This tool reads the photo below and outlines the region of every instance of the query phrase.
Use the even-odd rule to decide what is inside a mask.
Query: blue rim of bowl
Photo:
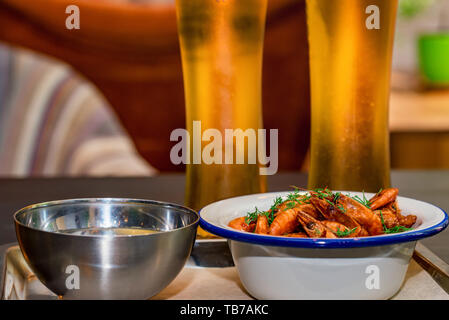
[[[223,228],[210,223],[205,220],[201,217],[201,210],[199,211],[200,219],[199,226],[209,232],[218,236],[232,240],[260,245],[305,248],[320,248],[324,249],[329,248],[350,248],[380,246],[415,241],[438,234],[448,226],[449,222],[449,217],[445,210],[437,206],[427,203],[427,204],[437,208],[444,213],[444,218],[437,224],[421,230],[413,230],[395,234],[355,238],[329,239],[318,238],[314,239],[310,238],[293,238],[261,235]]]

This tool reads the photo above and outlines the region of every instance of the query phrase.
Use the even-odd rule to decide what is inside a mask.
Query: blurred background
[[[185,127],[184,99],[174,0],[0,0],[0,176],[147,176],[165,172],[183,171],[184,167],[171,164],[169,154],[174,142],[170,142],[171,130]],[[434,169],[449,168],[449,0],[400,0],[393,64],[393,76],[390,115],[392,169]],[[279,167],[280,171],[307,170],[310,122],[309,76],[305,0],[270,0],[267,19],[263,77],[263,107],[265,128],[279,128]],[[79,6],[81,13],[81,27],[78,31],[65,29],[66,7],[72,4]]]

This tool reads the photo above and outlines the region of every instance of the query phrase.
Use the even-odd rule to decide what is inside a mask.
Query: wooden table
[[[445,169],[449,169],[449,90],[437,90],[433,91],[420,92],[410,91],[393,91],[391,95],[390,108],[390,120],[392,163],[392,168],[410,169],[414,168],[427,169],[436,168]]]
[[[449,132],[449,90],[436,90],[426,92],[404,91],[393,91],[391,95],[390,104],[390,129],[393,133],[398,132],[406,132],[410,131],[421,132]]]
[[[27,205],[45,201],[73,198],[94,197],[115,197],[152,199],[183,204],[184,192],[184,177],[181,173],[147,178],[69,178],[47,179],[0,179],[0,245],[16,241],[12,216],[15,211]],[[435,204],[445,210],[449,210],[449,171],[393,171],[392,176],[393,185],[400,188],[400,195],[415,198]],[[306,174],[300,173],[282,173],[268,178],[269,191],[281,191],[290,190],[289,185],[295,185],[305,187],[307,180]],[[438,235],[422,242],[449,264],[449,231],[447,230]]]

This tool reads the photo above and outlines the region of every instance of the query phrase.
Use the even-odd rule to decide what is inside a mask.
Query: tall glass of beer
[[[307,12],[310,53],[311,88],[312,108],[311,159],[309,178],[309,188],[326,187],[342,190],[376,191],[390,185],[389,131],[388,124],[389,97],[393,43],[398,0],[307,0]]]
[[[197,210],[212,202],[229,197],[265,191],[265,180],[259,170],[260,164],[247,161],[243,163],[236,163],[235,158],[238,154],[247,154],[250,138],[245,138],[248,144],[237,143],[235,136],[226,142],[226,131],[240,129],[244,132],[249,129],[256,131],[262,127],[261,93],[262,77],[262,56],[267,0],[176,0],[178,27],[182,59],[186,108],[187,130],[190,135],[191,152],[186,171],[186,205]],[[203,159],[194,159],[195,137],[210,129],[221,134],[223,138],[220,142],[222,147],[222,162],[205,163]],[[213,139],[209,137],[199,143],[202,149]],[[229,146],[229,141],[233,142],[231,150],[233,154],[223,155]],[[209,236],[202,230],[198,231],[199,236]]]

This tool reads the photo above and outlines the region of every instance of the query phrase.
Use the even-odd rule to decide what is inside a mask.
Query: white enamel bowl
[[[433,205],[417,200],[402,197],[398,197],[398,205],[404,215],[413,214],[419,218],[412,230],[402,233],[362,238],[320,239],[312,239],[266,236],[238,231],[228,227],[228,223],[235,218],[243,216],[256,207],[261,210],[268,210],[277,196],[285,197],[290,192],[251,195],[223,200],[207,206],[200,211],[200,226],[209,232],[228,239],[231,252],[241,280],[245,288],[254,298],[261,299],[387,299],[395,295],[402,285],[417,240],[437,234],[448,226],[448,216],[443,210]],[[362,193],[350,192],[351,195],[362,197]],[[364,194],[369,199],[373,194]]]

